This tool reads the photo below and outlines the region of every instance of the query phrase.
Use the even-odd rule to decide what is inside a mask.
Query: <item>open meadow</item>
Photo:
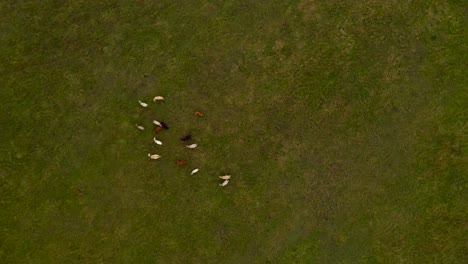
[[[299,0],[213,1],[207,0],[111,1],[59,0],[25,1],[5,0],[0,3],[0,263],[201,263],[287,263],[465,263],[468,258],[467,202],[468,39],[466,2],[459,0]],[[153,119],[165,121],[171,127],[156,136],[165,144],[155,145]],[[190,133],[198,147],[189,150],[179,138]],[[233,175],[227,187],[219,186],[223,174]],[[149,160],[147,153],[162,155],[159,160]],[[164,96],[165,102],[152,102],[156,95]],[[138,99],[150,104],[147,108],[140,107]],[[201,169],[196,175],[189,175],[193,168]],[[137,129],[136,123],[145,126],[144,132]],[[177,167],[178,158],[188,163]],[[194,116],[195,110],[204,113],[203,117]]]

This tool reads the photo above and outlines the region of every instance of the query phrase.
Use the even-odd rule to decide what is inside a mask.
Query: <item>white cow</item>
[[[153,139],[156,144],[158,145],[162,145],[163,143],[162,142],[158,140],[154,137]]]
[[[148,104],[143,102],[139,100],[140,101],[138,101],[141,106],[144,107],[148,107]]]
[[[231,175],[225,175],[223,176],[219,176],[219,178],[225,180],[229,180],[231,177]]]
[[[227,185],[229,182],[229,180],[225,180],[223,183],[219,184],[219,185],[223,187]]]
[[[161,158],[161,156],[157,154],[148,154],[148,157],[151,159],[155,160]]]
[[[153,98],[154,103],[155,102],[160,101],[164,101],[164,97],[160,96],[157,96]]]

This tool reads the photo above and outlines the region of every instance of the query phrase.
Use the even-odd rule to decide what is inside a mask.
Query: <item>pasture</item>
[[[468,104],[466,6],[459,0],[379,0],[347,1],[330,0],[214,1],[204,0],[142,1],[6,1],[0,3],[0,254],[1,263],[389,263],[465,263],[467,256],[466,200],[467,166],[467,108]],[[153,119],[164,120],[171,128],[160,135],[163,146],[155,145]],[[187,150],[179,138],[190,132],[198,148]],[[220,188],[218,175],[233,175],[228,186]],[[165,102],[156,104],[150,100],[157,95],[165,96]],[[148,152],[163,156],[157,160],[148,159]],[[179,158],[188,161],[183,167],[174,165]],[[148,103],[149,108],[141,108],[138,99]],[[148,128],[141,132],[135,125],[141,124]],[[194,117],[195,110],[204,113],[203,117]],[[197,174],[189,175],[193,168],[201,168]]]

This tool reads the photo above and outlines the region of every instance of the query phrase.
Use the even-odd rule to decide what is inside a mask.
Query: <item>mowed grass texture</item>
[[[416,0],[412,1],[323,1],[315,0],[289,1],[60,1],[3,1],[0,5],[0,258],[2,263],[465,263],[467,258],[466,197],[467,164],[467,57],[466,8],[461,1]],[[152,119],[165,120],[171,128],[160,135],[163,146],[154,145],[152,128],[140,132],[135,126],[138,122],[150,128]],[[200,146],[193,150],[185,149],[179,138],[189,132]],[[151,101],[155,95],[163,95],[167,102],[141,109],[137,100]],[[218,175],[232,173],[231,183],[222,189]],[[189,161],[183,168],[174,165],[178,157]],[[164,156],[158,161],[148,160],[149,152]],[[189,170],[199,166],[200,172],[192,177]],[[196,119],[193,112],[202,111],[206,116]]]

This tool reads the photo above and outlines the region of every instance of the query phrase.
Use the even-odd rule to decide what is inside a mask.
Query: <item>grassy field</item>
[[[373,0],[351,1],[332,0],[182,1],[95,1],[73,0],[7,1],[0,2],[0,263],[387,263],[465,263],[468,257],[467,220],[467,112],[468,100],[466,7],[461,0]],[[171,128],[159,137],[165,143],[161,148],[152,143],[153,130],[138,131],[136,122],[149,127],[153,118],[165,120]],[[192,152],[184,148],[178,138],[189,131],[200,146]],[[149,102],[155,95],[165,95],[167,103],[140,108],[138,100]],[[217,176],[228,172],[234,176],[230,184],[223,189]],[[161,160],[148,161],[148,152],[162,154]],[[178,157],[189,161],[185,167],[174,166]],[[201,169],[195,177],[188,174],[195,166]],[[206,116],[197,119],[192,114],[201,110]]]

